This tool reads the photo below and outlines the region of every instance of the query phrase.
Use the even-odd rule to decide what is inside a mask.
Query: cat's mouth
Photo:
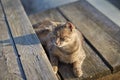
[[[62,44],[59,42],[54,43],[58,46],[60,46]]]
[[[58,47],[63,47],[61,43],[56,43],[55,41],[54,45]]]
[[[55,43],[55,45],[60,47],[61,46],[60,43]]]

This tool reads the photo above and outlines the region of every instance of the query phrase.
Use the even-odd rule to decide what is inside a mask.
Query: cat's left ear
[[[70,22],[66,22],[65,26],[66,24],[66,28],[67,26],[72,32],[74,28],[75,30],[75,26]]]

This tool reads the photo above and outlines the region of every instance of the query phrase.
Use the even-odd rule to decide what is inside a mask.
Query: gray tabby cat
[[[34,28],[42,44],[46,49],[49,54],[51,63],[54,71],[56,74],[58,70],[58,61],[64,62],[65,63],[69,63],[73,65],[73,71],[75,75],[75,76],[79,77],[82,76],[83,73],[81,67],[82,69],[82,64],[86,56],[85,52],[83,48],[83,37],[82,35],[75,27],[71,22],[62,23],[60,22],[56,22],[48,20],[43,21],[40,25],[39,25],[35,27]]]

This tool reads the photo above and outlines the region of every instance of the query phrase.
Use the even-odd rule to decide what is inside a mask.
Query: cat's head
[[[59,47],[62,47],[68,45],[70,43],[72,43],[70,42],[74,40],[74,36],[73,35],[75,32],[75,26],[70,22],[68,22],[62,25],[59,25],[59,26],[55,28],[53,32],[54,38],[53,37],[54,41],[53,39],[55,45]]]

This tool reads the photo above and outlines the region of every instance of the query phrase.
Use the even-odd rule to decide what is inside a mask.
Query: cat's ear
[[[65,26],[71,30],[72,32],[74,28],[75,30],[75,26],[70,22],[66,22]]]

